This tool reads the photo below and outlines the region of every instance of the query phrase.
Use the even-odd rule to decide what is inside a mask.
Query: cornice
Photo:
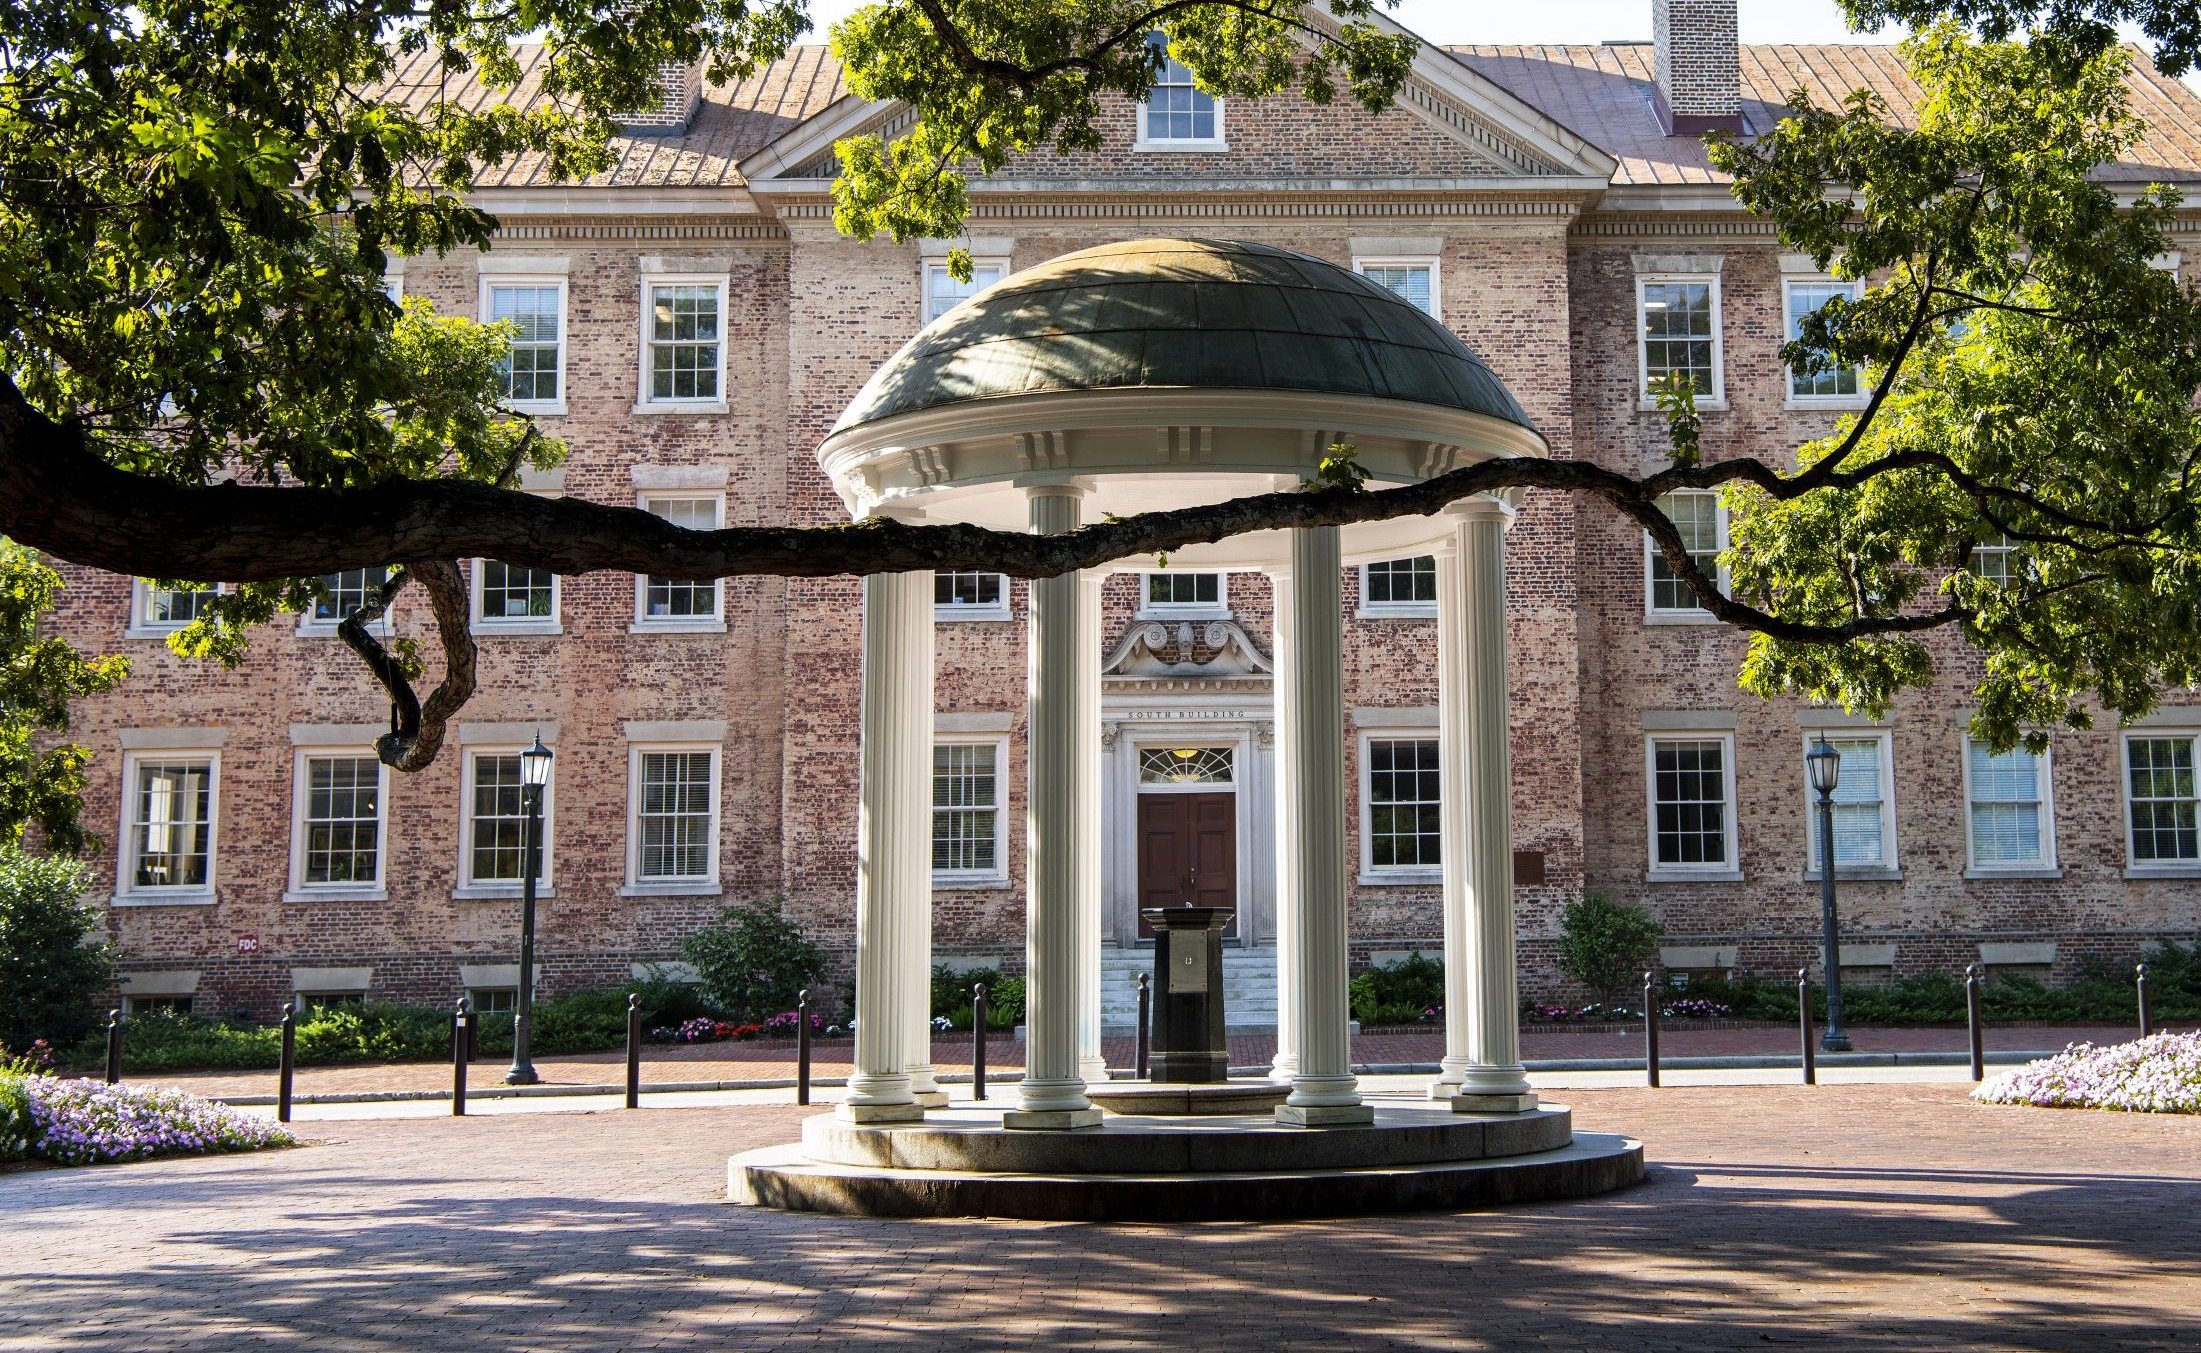
[[[530,220],[523,223],[502,223],[493,238],[503,241],[601,240],[724,240],[785,242],[789,235],[777,221],[760,218],[729,220],[634,220],[608,216],[555,220]]]
[[[1129,191],[1115,185],[1096,190],[971,194],[970,219],[973,223],[1046,220],[1224,220],[1361,219],[1375,217],[1499,219],[1560,224],[1575,220],[1587,194],[1560,196],[1468,194],[1445,188],[1410,195],[1397,189],[1371,191],[1340,188],[1323,191],[1234,192],[1224,187],[1172,184],[1167,191]],[[830,200],[821,193],[813,197],[782,199],[777,215],[789,222],[831,222],[834,213]]]

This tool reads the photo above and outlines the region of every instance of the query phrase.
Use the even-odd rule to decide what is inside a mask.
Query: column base
[[[1111,1078],[1105,1059],[1099,1058],[1081,1058],[1079,1065],[1079,1077],[1088,1084],[1107,1084]]]
[[[1538,1095],[1532,1092],[1523,1094],[1452,1093],[1449,1097],[1450,1109],[1456,1113],[1523,1113],[1535,1110],[1539,1103]]]
[[[1101,1126],[1102,1112],[1098,1107],[1072,1110],[1009,1110],[1003,1114],[1003,1128],[1014,1130],[1037,1130],[1046,1131],[1087,1129]]]
[[[913,1092],[915,1101],[921,1108],[946,1108],[950,1102],[950,1096],[947,1091],[939,1089]]]
[[[926,1107],[917,1103],[893,1104],[853,1104],[844,1102],[836,1107],[835,1114],[843,1121],[861,1125],[922,1122]]]
[[[1373,1125],[1374,1107],[1365,1104],[1296,1106],[1285,1103],[1274,1110],[1275,1121],[1282,1125],[1310,1128],[1347,1127]]]

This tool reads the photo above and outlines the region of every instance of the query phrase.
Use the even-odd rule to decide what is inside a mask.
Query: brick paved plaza
[[[2201,1348],[2201,1120],[1970,1106],[1957,1085],[1568,1091],[1583,1130],[1631,1132],[1647,1141],[1653,1169],[1644,1187],[1590,1202],[1486,1212],[1308,1224],[1145,1227],[862,1221],[751,1212],[723,1202],[727,1153],[790,1138],[804,1110],[779,1106],[305,1123],[317,1145],[269,1155],[0,1174],[0,1350],[1040,1348],[1579,1348],[1707,1350],[1792,1344],[1852,1350]]]

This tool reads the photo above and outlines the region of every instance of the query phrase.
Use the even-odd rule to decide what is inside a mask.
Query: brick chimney
[[[655,105],[629,114],[621,119],[621,130],[629,135],[679,136],[685,132],[702,98],[705,57],[700,56],[693,62],[666,62],[659,68],[657,81],[658,99]]]
[[[1666,134],[1696,136],[1715,130],[1742,131],[1738,43],[1738,0],[1654,0],[1655,85],[1653,103],[1658,118]]]

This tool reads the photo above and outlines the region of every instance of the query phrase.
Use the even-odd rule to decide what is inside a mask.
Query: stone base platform
[[[1257,1113],[1281,1105],[1290,1094],[1290,1086],[1257,1080],[1194,1083],[1123,1081],[1088,1084],[1087,1095],[1097,1105],[1114,1114],[1148,1116],[1195,1116]]]
[[[1000,1110],[962,1104],[912,1125],[856,1125],[826,1115],[805,1121],[802,1143],[745,1153],[729,1161],[729,1197],[737,1203],[844,1215],[1001,1217],[1044,1220],[1177,1221],[1362,1215],[1589,1196],[1640,1182],[1644,1169],[1641,1143],[1608,1134],[1573,1134],[1568,1110],[1549,1106],[1526,1114],[1474,1116],[1432,1106],[1385,1104],[1369,1126],[1311,1130],[1279,1125],[1269,1113],[1167,1117],[1110,1115],[1099,1128],[1060,1133],[1004,1130]]]

